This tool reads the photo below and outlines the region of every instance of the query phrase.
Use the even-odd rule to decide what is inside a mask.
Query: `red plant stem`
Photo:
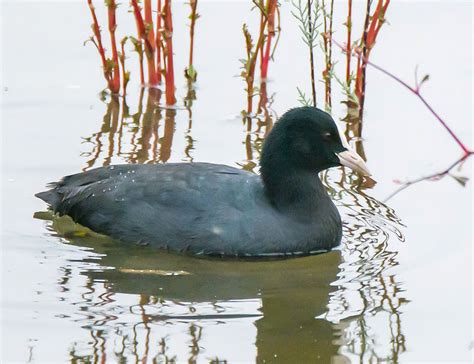
[[[384,22],[383,18],[384,19],[387,8],[390,2],[390,0],[387,0],[387,1],[383,7],[382,9],[382,13],[379,16],[379,19],[377,27],[375,30],[374,34],[374,38],[373,43],[374,43],[377,36]],[[382,19],[380,19],[381,16]]]
[[[112,81],[110,85],[110,91],[115,94],[119,93],[120,87],[120,77],[119,60],[116,43],[115,31],[117,26],[116,23],[116,5],[115,0],[111,0],[108,4],[108,22],[111,42],[112,50],[112,59],[114,64],[113,67],[113,76]]]
[[[173,31],[171,5],[171,0],[165,0],[164,9],[163,7],[164,17],[164,36],[166,44],[166,74],[165,78],[166,92],[166,105],[172,105],[176,103],[175,92],[174,76],[173,57],[173,48],[172,37]]]
[[[272,39],[275,34],[275,12],[277,5],[277,0],[268,0],[266,14],[267,12],[267,29],[268,33],[265,45],[265,50],[262,57],[261,62],[261,78],[266,79],[268,74],[268,70],[269,62],[271,54],[271,45]]]
[[[99,23],[97,17],[95,13],[95,8],[92,2],[92,0],[88,0],[89,9],[90,9],[93,20],[92,28],[96,41],[97,48],[101,59],[103,69],[104,77],[106,81],[110,90],[111,83],[111,79],[110,74],[108,70],[106,58],[101,36]]]
[[[376,27],[379,21],[380,11],[382,7],[382,4],[383,0],[378,0],[378,2],[375,10],[373,16],[372,14],[370,25],[368,29],[367,44],[367,45],[371,45],[375,39],[373,37],[375,30]],[[370,9],[370,6],[367,7]],[[371,2],[370,0],[369,3]]]
[[[351,77],[351,42],[352,20],[352,0],[348,0],[348,14],[346,22],[347,30],[347,41],[346,62],[346,83],[349,87],[350,83]],[[331,37],[332,39],[332,34]]]
[[[387,71],[379,66],[367,60],[366,59],[366,63],[371,66],[388,76],[395,80],[404,86],[419,98],[425,106],[441,124],[447,131],[459,146],[460,146],[464,153],[473,153],[465,145],[457,136],[454,132],[447,124],[432,107],[421,94],[419,88],[417,89],[410,86],[406,83],[391,73]]]
[[[379,1],[372,17],[370,29],[369,29],[367,42],[371,49],[374,44],[376,37],[384,21],[384,16],[387,8],[391,0],[387,0],[385,4],[383,4],[383,0],[379,0]]]
[[[249,114],[252,113],[253,107],[252,101],[253,97],[253,90],[255,70],[258,52],[259,53],[263,47],[264,42],[265,38],[264,31],[267,22],[267,18],[265,16],[263,24],[262,22],[261,24],[259,36],[255,48],[255,50],[249,60],[248,72],[247,79],[247,111]]]
[[[364,61],[366,64],[376,69],[397,82],[403,86],[418,97],[431,113],[447,131],[450,135],[461,148],[465,154],[471,154],[473,153],[457,136],[454,132],[447,124],[432,107],[425,98],[421,95],[419,87],[415,88],[411,86],[390,72],[377,65],[365,58]],[[343,46],[334,40],[333,41],[336,45],[345,52],[347,48]],[[363,56],[359,53],[354,54],[350,54],[358,58],[363,58]]]
[[[148,40],[153,50],[155,50],[156,46],[154,33],[152,15],[152,11],[151,0],[145,0],[144,3],[144,26],[145,24]]]
[[[159,82],[159,72],[155,66],[155,55],[157,46],[156,45],[155,35],[153,26],[152,9],[151,0],[144,0],[144,24],[146,28],[147,38],[149,43],[151,47],[152,56],[153,60],[153,69],[148,70],[157,74],[153,77],[155,83],[151,85],[153,85]]]
[[[377,6],[372,17],[366,17],[366,22],[365,22],[363,39],[361,43],[363,56],[367,60],[374,45],[379,31],[384,22],[385,13],[390,2],[390,0],[386,0],[385,5],[382,0],[378,0]],[[359,110],[361,119],[362,117],[363,109],[365,98],[366,74],[366,62],[362,60],[362,65],[360,65],[360,60],[358,60],[358,70],[356,82],[356,93],[359,99],[360,108]],[[367,5],[367,15],[370,11],[371,0],[368,0]]]
[[[162,47],[161,40],[161,27],[162,17],[161,13],[162,7],[161,0],[157,0],[157,8],[156,31],[156,69],[158,82],[161,83],[162,81],[162,70],[163,70],[162,66],[161,51]]]
[[[138,5],[137,0],[131,0],[133,11],[137,25],[139,36],[145,43],[145,53],[147,58],[148,68],[148,74],[149,82],[150,86],[155,86],[158,82],[155,66],[154,54],[154,50],[153,46],[150,42],[148,37],[147,32],[140,8]]]

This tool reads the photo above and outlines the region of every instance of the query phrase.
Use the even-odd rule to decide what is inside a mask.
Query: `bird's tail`
[[[58,192],[52,189],[47,191],[41,192],[34,195],[47,203],[54,208],[59,203],[61,198]]]

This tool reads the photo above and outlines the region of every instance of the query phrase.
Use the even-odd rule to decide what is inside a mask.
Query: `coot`
[[[54,212],[60,215],[68,215],[75,221],[95,231],[124,242],[148,245],[167,250],[202,255],[237,256],[252,256],[306,255],[329,250],[340,243],[342,232],[340,215],[325,190],[318,176],[318,172],[334,166],[344,165],[366,175],[370,175],[363,161],[340,136],[335,123],[329,114],[311,106],[290,109],[281,117],[265,140],[260,163],[260,175],[223,165],[204,163],[181,163],[161,165],[119,165],[103,167],[65,177],[61,181],[51,184],[52,189],[35,195],[48,203]]]

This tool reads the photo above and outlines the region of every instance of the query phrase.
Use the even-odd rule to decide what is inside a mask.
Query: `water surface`
[[[282,7],[282,35],[274,62],[270,64],[269,94],[274,98],[268,115],[245,123],[239,113],[245,106],[244,84],[237,76],[244,49],[241,24],[250,21],[248,3],[202,2],[196,33],[196,67],[199,73],[195,90],[190,90],[177,70],[179,106],[175,111],[158,107],[161,95],[131,86],[127,100],[108,98],[102,101],[97,94],[104,85],[94,48],[81,46],[89,34],[89,9],[81,2],[6,2],[3,6],[3,29],[16,29],[14,38],[4,31],[2,45],[2,331],[3,361],[58,362],[147,362],[173,360],[181,362],[329,362],[470,361],[472,343],[472,186],[463,187],[451,178],[417,184],[382,203],[397,187],[392,180],[417,177],[446,167],[460,155],[455,144],[417,100],[382,75],[370,69],[363,148],[377,183],[373,185],[346,170],[334,169],[321,176],[344,219],[344,240],[339,249],[327,254],[296,259],[258,262],[209,260],[155,252],[145,247],[124,247],[106,239],[91,236],[64,220],[49,221],[43,203],[32,195],[64,175],[114,163],[154,163],[203,161],[227,164],[258,172],[258,159],[263,139],[278,115],[297,104],[296,86],[304,87],[308,81],[306,65],[306,53],[286,2]],[[472,146],[472,90],[471,17],[472,3],[391,3],[388,26],[383,29],[372,59],[411,81],[415,64],[432,75],[425,94],[468,144]],[[176,70],[185,68],[188,28],[176,26],[186,22],[187,7],[179,2],[175,7]],[[134,33],[134,22],[119,20],[125,32]],[[345,116],[335,94],[334,118]],[[471,175],[471,162],[467,162],[457,175]],[[455,42],[446,30],[456,28]],[[34,24],[36,39],[25,24]],[[446,25],[438,27],[442,16]],[[228,11],[232,17],[219,16]]]

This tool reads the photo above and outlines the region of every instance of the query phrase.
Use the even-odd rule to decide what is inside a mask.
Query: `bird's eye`
[[[329,141],[333,138],[332,137],[331,133],[327,132],[325,133],[323,133],[322,136],[323,140],[325,141]]]

